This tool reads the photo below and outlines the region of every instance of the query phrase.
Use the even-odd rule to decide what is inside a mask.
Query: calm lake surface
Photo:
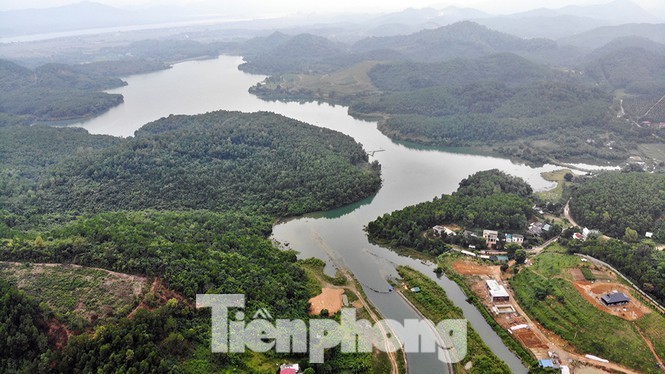
[[[281,222],[274,227],[273,238],[300,252],[302,258],[315,257],[325,260],[329,265],[327,271],[333,273],[335,265],[349,268],[363,286],[367,295],[384,317],[400,321],[409,318],[419,317],[397,294],[373,292],[388,289],[388,279],[397,276],[395,266],[408,265],[428,275],[443,287],[493,352],[505,361],[515,373],[527,373],[526,369],[515,355],[509,351],[474,306],[466,302],[466,296],[456,284],[445,277],[437,278],[433,272],[433,265],[399,255],[387,249],[369,243],[363,227],[378,216],[455,191],[459,182],[474,172],[496,168],[525,179],[537,190],[552,188],[553,184],[542,179],[540,172],[558,169],[552,165],[536,168],[518,164],[505,159],[433,149],[422,149],[395,143],[378,131],[376,123],[357,120],[348,115],[346,107],[312,103],[308,104],[265,102],[247,93],[249,87],[263,80],[264,76],[246,74],[236,69],[242,61],[240,57],[222,56],[215,60],[183,62],[168,70],[125,78],[129,85],[108,92],[123,94],[125,99],[123,104],[96,118],[76,125],[87,129],[90,133],[130,136],[145,123],[173,114],[197,114],[222,109],[248,112],[271,111],[318,126],[333,129],[349,135],[362,144],[368,152],[379,150],[369,159],[381,162],[383,184],[376,196],[346,207],[330,211],[311,214]],[[431,354],[408,354],[409,373],[446,372],[446,368]]]

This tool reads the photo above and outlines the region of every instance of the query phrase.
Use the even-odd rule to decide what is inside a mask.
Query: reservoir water
[[[554,187],[540,176],[540,172],[558,169],[553,165],[536,168],[514,163],[507,159],[460,153],[453,150],[422,148],[395,143],[378,131],[376,123],[354,119],[348,115],[346,107],[312,103],[287,103],[263,101],[248,93],[248,88],[266,77],[240,72],[237,68],[242,61],[240,57],[222,56],[214,60],[183,62],[170,69],[126,78],[128,85],[108,92],[121,93],[125,99],[123,104],[96,118],[76,125],[86,128],[90,133],[130,136],[145,123],[173,114],[194,114],[223,109],[249,112],[260,111],[271,111],[318,126],[336,130],[351,136],[369,152],[381,150],[369,158],[381,162],[383,185],[375,196],[358,203],[335,210],[311,214],[283,221],[274,227],[273,238],[300,252],[302,257],[318,257],[328,262],[327,271],[334,271],[334,266],[344,266],[352,272],[363,286],[368,297],[385,318],[400,320],[419,317],[396,293],[378,293],[371,290],[388,290],[388,278],[397,276],[395,266],[408,265],[428,275],[444,288],[453,302],[463,310],[465,316],[494,353],[506,362],[514,373],[527,373],[526,369],[515,355],[509,351],[474,306],[466,302],[466,296],[456,284],[445,277],[437,278],[433,272],[433,265],[399,255],[385,248],[369,243],[363,227],[380,215],[454,191],[462,179],[478,171],[496,168],[526,179],[536,191]],[[446,372],[446,367],[431,354],[407,354],[409,373],[427,373]]]

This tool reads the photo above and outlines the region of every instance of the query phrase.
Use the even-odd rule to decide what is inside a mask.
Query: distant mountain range
[[[663,21],[630,0],[615,0],[605,4],[581,6],[573,5],[557,9],[549,9],[543,8],[512,15],[512,17],[520,18],[533,17],[550,17],[563,15],[602,20],[608,21],[614,24],[644,22],[655,23]]]
[[[425,62],[438,61],[459,57],[472,58],[503,52],[509,52],[519,54],[558,48],[557,44],[553,41],[544,39],[525,39],[489,29],[474,22],[465,21],[431,30],[424,30],[414,34],[386,37],[372,37],[357,42],[353,47],[353,52],[365,52],[373,50],[392,49],[399,52],[413,60]]]
[[[634,36],[649,39],[658,43],[665,43],[665,24],[649,24],[643,23],[641,24],[629,24],[601,27],[584,32],[576,35],[563,38],[557,40],[562,44],[570,45],[592,49],[599,48],[617,38],[629,37]]]
[[[142,21],[140,15],[124,10],[92,2],[83,2],[75,4],[43,9],[37,9],[17,10],[0,12],[0,36],[24,35],[31,34],[76,30],[90,28],[97,28],[132,25]]]
[[[536,9],[531,11],[502,16],[493,15],[475,9],[459,7],[410,9],[385,15],[349,14],[340,16],[314,15],[284,18],[281,22],[252,21],[236,22],[228,26],[239,29],[246,28],[256,29],[257,25],[279,29],[299,27],[300,32],[308,32],[302,27],[309,27],[315,33],[341,41],[358,40],[366,36],[390,36],[407,34],[426,29],[434,29],[461,21],[471,20],[496,30],[522,37],[539,37],[558,39],[580,34],[599,27],[630,23],[650,23],[665,22],[629,0],[616,0],[606,4],[586,6],[569,6],[557,9]],[[206,2],[187,7],[179,7],[163,5],[140,11],[130,11],[87,1],[75,4],[51,8],[8,11],[0,12],[0,37],[78,30],[83,29],[183,21],[217,17],[238,17],[238,14],[220,14],[219,5],[206,11],[205,6],[213,6]],[[340,33],[336,25],[346,30],[348,34]]]

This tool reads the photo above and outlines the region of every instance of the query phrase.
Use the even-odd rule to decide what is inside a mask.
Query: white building
[[[503,286],[499,285],[496,280],[486,280],[486,285],[488,289],[490,297],[493,302],[498,302],[509,301],[509,294]]]

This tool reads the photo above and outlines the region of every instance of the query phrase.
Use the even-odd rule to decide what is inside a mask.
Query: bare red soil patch
[[[584,298],[597,308],[607,313],[617,316],[626,320],[633,321],[643,316],[643,315],[651,312],[651,310],[645,306],[638,300],[633,297],[629,287],[616,283],[594,282],[575,282],[574,286]],[[604,295],[615,291],[624,293],[632,299],[627,305],[608,307],[599,299]]]
[[[571,267],[570,272],[575,282],[585,281],[586,279],[581,270],[582,269],[576,268],[572,268]]]
[[[497,266],[486,266],[475,263],[470,261],[463,260],[459,260],[452,264],[453,268],[460,274],[465,275],[493,275],[497,272],[492,268],[500,268]]]
[[[323,288],[322,293],[314,297],[309,300],[311,306],[310,309],[310,314],[315,315],[319,315],[323,309],[327,309],[330,315],[332,315],[340,311],[343,305],[342,295],[344,294],[344,289],[338,288]]]
[[[547,344],[542,341],[531,329],[521,329],[513,332],[513,335],[525,346],[530,349],[542,349],[546,350],[548,348]]]

